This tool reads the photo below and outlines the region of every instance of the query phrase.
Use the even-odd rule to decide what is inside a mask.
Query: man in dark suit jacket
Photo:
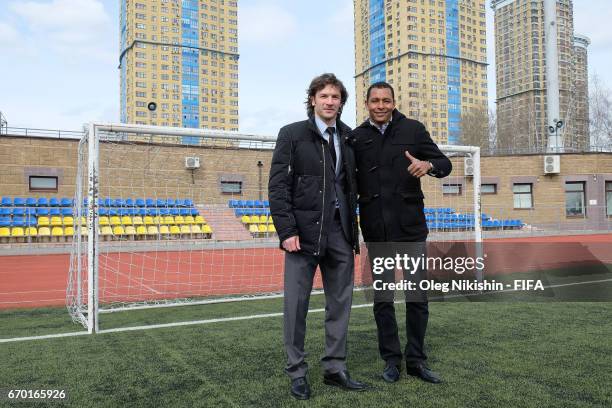
[[[425,242],[428,232],[424,212],[423,195],[420,178],[426,175],[442,178],[450,174],[452,167],[450,160],[439,150],[422,123],[408,118],[395,109],[394,91],[390,85],[384,82],[372,84],[367,92],[366,102],[370,118],[353,131],[350,139],[355,151],[360,211],[360,220],[362,233],[369,250],[370,262],[377,256],[389,256],[391,243],[398,242],[416,244],[405,244],[416,257],[425,252]],[[377,326],[380,353],[386,364],[382,377],[389,382],[396,382],[400,376],[402,358],[406,359],[407,373],[436,384],[441,381],[438,375],[428,369],[425,364],[424,338],[428,320],[428,305],[426,295],[421,293],[419,298],[406,299],[406,316],[407,342],[403,358],[401,350],[393,300],[389,293],[375,292],[374,303],[374,314]],[[394,270],[386,270],[383,279],[394,280]],[[416,276],[422,279],[426,274],[426,270],[418,270]]]
[[[350,390],[364,390],[365,385],[351,379],[346,368],[346,347],[349,318],[352,301],[354,270],[354,250],[358,251],[358,233],[356,217],[356,187],[354,179],[354,158],[352,150],[346,143],[350,128],[339,120],[339,115],[348,95],[344,85],[332,74],[324,74],[313,79],[308,91],[306,103],[309,119],[285,126],[280,130],[272,160],[269,182],[269,195],[271,214],[280,240],[281,248],[285,250],[284,289],[284,341],[287,358],[286,372],[291,379],[291,394],[298,399],[308,399],[310,395],[305,358],[304,341],[309,300],[316,268],[320,267],[326,300],[325,323],[325,355],[322,359],[324,383]]]

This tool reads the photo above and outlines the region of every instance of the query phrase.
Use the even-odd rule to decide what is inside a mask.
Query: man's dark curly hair
[[[305,103],[308,116],[310,117],[314,115],[314,108],[311,102],[317,92],[323,89],[328,85],[332,85],[340,90],[341,98],[341,103],[338,114],[340,116],[342,109],[348,98],[348,93],[342,82],[332,73],[325,73],[313,78],[307,91],[307,97]]]

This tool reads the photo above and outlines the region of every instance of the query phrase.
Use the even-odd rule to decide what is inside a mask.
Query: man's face
[[[391,119],[392,113],[395,108],[395,105],[391,90],[387,88],[373,88],[370,93],[369,99],[367,101],[367,107],[369,112],[369,116],[372,121],[379,125],[386,123]]]
[[[316,114],[323,120],[327,122],[330,121],[335,120],[341,105],[341,93],[339,89],[332,85],[326,85],[324,89],[319,90],[310,100]]]

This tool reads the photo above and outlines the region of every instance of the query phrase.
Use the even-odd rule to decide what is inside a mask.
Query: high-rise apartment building
[[[424,122],[436,143],[458,144],[465,140],[462,130],[462,118],[468,116],[487,121],[487,84],[485,0],[355,0],[355,29],[356,93],[357,121],[367,118],[365,103],[366,91],[370,84],[379,81],[389,82],[395,88],[397,108],[408,116]]]
[[[573,25],[573,5],[571,0],[556,0],[547,25],[545,14],[546,0],[492,0],[495,19],[496,86],[497,96],[497,147],[502,150],[525,151],[543,151],[551,147],[549,139],[554,136],[560,136],[559,148],[581,147],[588,138],[588,100],[586,56],[587,39],[575,40]],[[556,27],[556,59],[547,65],[547,42],[546,31],[548,27]],[[549,86],[553,87],[555,99],[549,104],[547,92]],[[551,105],[558,111],[555,118],[548,118]],[[558,122],[560,127],[551,126]]]
[[[120,10],[120,118],[123,123],[150,124],[154,125],[238,131],[238,11],[237,0],[122,0]]]

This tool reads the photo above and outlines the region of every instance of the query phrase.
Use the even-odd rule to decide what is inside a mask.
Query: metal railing
[[[73,139],[80,140],[85,133],[81,131],[58,130],[48,129],[28,128],[12,127],[4,126],[0,128],[0,135],[7,136],[34,137],[65,139]]]

